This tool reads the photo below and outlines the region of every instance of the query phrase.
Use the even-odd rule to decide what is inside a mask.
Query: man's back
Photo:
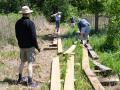
[[[20,48],[29,48],[34,46],[33,39],[34,36],[35,38],[34,34],[36,34],[32,31],[34,30],[35,30],[34,23],[27,17],[23,17],[19,20],[18,20],[15,26],[17,41],[18,39],[18,44]],[[33,27],[33,30],[32,29]]]

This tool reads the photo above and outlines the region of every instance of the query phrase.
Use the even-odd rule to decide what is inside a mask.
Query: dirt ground
[[[0,49],[5,52],[6,50],[6,52],[10,51],[14,51],[18,53],[18,57],[14,58],[2,58],[2,55],[0,58],[0,90],[33,90],[31,89],[38,90],[49,90],[50,73],[51,71],[51,64],[53,57],[55,57],[57,54],[57,50],[42,50],[40,53],[36,52],[36,60],[33,65],[33,79],[34,81],[39,83],[39,87],[38,88],[34,88],[28,87],[24,85],[16,85],[15,83],[18,77],[18,69],[20,61],[19,56],[19,49],[18,47],[14,47],[10,45],[6,46],[4,46]],[[53,33],[55,31],[48,28],[47,30],[41,30],[37,32],[38,36],[38,40],[40,48],[42,49],[46,47],[52,43],[52,39],[48,35]],[[24,76],[27,77],[28,75],[27,63],[26,63],[24,71]],[[61,32],[64,33],[65,33],[67,29],[63,31]],[[54,27],[53,25],[52,27]]]

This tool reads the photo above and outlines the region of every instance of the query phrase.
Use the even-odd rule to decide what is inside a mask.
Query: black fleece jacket
[[[28,48],[35,47],[36,49],[40,48],[38,46],[36,34],[36,31],[34,23],[28,18],[30,17],[23,17],[17,21],[15,27],[16,39],[17,37],[19,47],[22,48]]]

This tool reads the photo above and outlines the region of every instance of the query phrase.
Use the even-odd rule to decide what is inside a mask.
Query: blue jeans
[[[60,21],[56,21],[56,26],[57,32],[58,32],[60,25]]]

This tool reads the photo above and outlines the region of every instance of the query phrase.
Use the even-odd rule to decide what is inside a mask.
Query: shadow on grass
[[[74,31],[70,31],[72,32],[69,32],[63,35],[57,36],[55,36],[56,37],[61,37],[62,39],[67,38],[73,38],[77,36],[77,33]],[[53,35],[51,34],[46,34],[48,35],[38,36],[36,37],[40,38],[44,40],[52,41],[53,40],[54,36]]]
[[[72,31],[70,32],[69,32],[65,34],[60,36],[61,37],[64,39],[65,38],[77,38],[78,34],[77,35],[76,31]]]
[[[94,30],[96,29],[91,29],[90,32],[90,36],[96,35],[100,36],[101,35],[106,35],[108,30],[106,29],[100,29],[97,31]]]
[[[53,39],[53,35],[51,34],[46,34],[48,35],[37,36],[37,37],[42,39],[45,40],[52,41]]]
[[[17,85],[17,80],[12,79],[8,78],[6,78],[2,81],[0,81],[0,84],[7,83],[10,85]],[[20,85],[27,86],[27,82],[23,82],[19,84],[22,84]]]

